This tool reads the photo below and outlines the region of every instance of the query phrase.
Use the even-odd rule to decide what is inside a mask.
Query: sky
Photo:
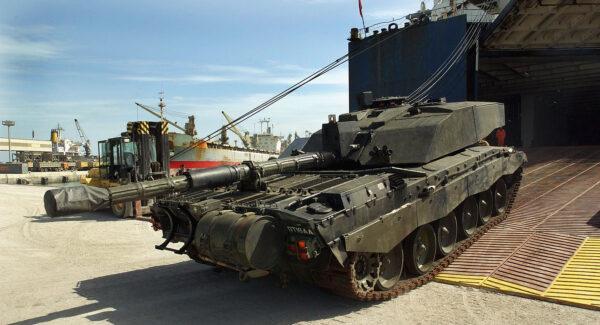
[[[195,115],[199,136],[207,135],[225,123],[219,111],[223,110],[233,117],[237,117],[319,68],[346,53],[350,28],[362,26],[356,0],[279,0],[223,1],[184,0],[174,1],[116,1],[22,0],[3,2],[0,14],[0,119],[17,121],[11,132],[13,137],[30,138],[35,130],[35,139],[48,139],[52,128],[60,124],[69,138],[79,139],[72,119],[77,118],[92,142],[116,136],[125,130],[127,121],[155,119],[150,114],[136,108],[135,101],[157,107],[159,92],[164,91],[168,117],[183,125],[185,114]],[[316,131],[329,115],[348,112],[347,65],[323,76],[244,123],[239,128],[252,132],[260,130],[259,118],[271,118],[276,134],[286,135],[293,132]],[[401,17],[418,10],[421,1],[362,0],[366,25]],[[1,127],[0,136],[6,136],[6,127]]]

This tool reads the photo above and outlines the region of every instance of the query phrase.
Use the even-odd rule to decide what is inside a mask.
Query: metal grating
[[[501,229],[494,228],[477,241],[456,260],[444,270],[444,273],[478,275],[487,277],[491,275],[495,269],[511,256],[511,254],[523,244],[532,233],[529,231],[518,231],[507,232]]]
[[[565,148],[541,148],[527,152],[532,162],[525,170],[521,189],[509,218],[486,234],[458,258],[436,278],[440,281],[475,286],[543,299],[595,308],[600,306],[600,238],[585,236],[600,236],[600,147],[569,147]]]
[[[550,217],[558,213],[569,205],[574,203],[589,191],[600,184],[600,162],[591,165],[586,163],[576,164],[560,173],[524,190],[524,192],[519,192],[519,200],[516,200],[512,215],[506,220],[505,225],[517,228],[526,229],[533,229]]]
[[[502,280],[517,284],[540,291],[544,290],[549,286],[565,264],[577,249],[582,242],[583,238],[553,233],[533,233],[522,246],[517,249],[508,259],[493,272],[493,278]]]

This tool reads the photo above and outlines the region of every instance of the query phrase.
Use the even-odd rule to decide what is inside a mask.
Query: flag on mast
[[[362,8],[362,1],[360,0],[358,0],[359,12],[360,16],[363,17]]]
[[[364,28],[366,33],[366,29],[364,19],[362,8],[363,10],[362,3],[362,2],[363,1],[359,0],[358,1],[359,14],[360,14],[363,26],[363,30]]]

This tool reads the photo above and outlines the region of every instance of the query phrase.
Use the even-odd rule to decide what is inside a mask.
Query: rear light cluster
[[[302,240],[293,241],[289,242],[287,246],[287,250],[289,255],[295,255],[299,261],[304,262],[309,261],[311,257],[316,257],[315,250],[309,250],[309,246],[312,246],[310,241]]]

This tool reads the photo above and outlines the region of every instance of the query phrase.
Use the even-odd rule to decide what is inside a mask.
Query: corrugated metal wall
[[[466,19],[464,15],[450,19],[414,26],[365,38],[361,40],[349,42],[349,52],[368,48],[391,33],[399,33],[361,54],[349,60],[349,81],[350,111],[356,111],[358,107],[357,96],[364,91],[373,91],[374,97],[393,96],[402,96],[407,95],[429,77],[450,55],[466,32]],[[445,97],[450,101],[461,101],[467,98],[467,61],[464,57],[431,92],[431,98]]]

